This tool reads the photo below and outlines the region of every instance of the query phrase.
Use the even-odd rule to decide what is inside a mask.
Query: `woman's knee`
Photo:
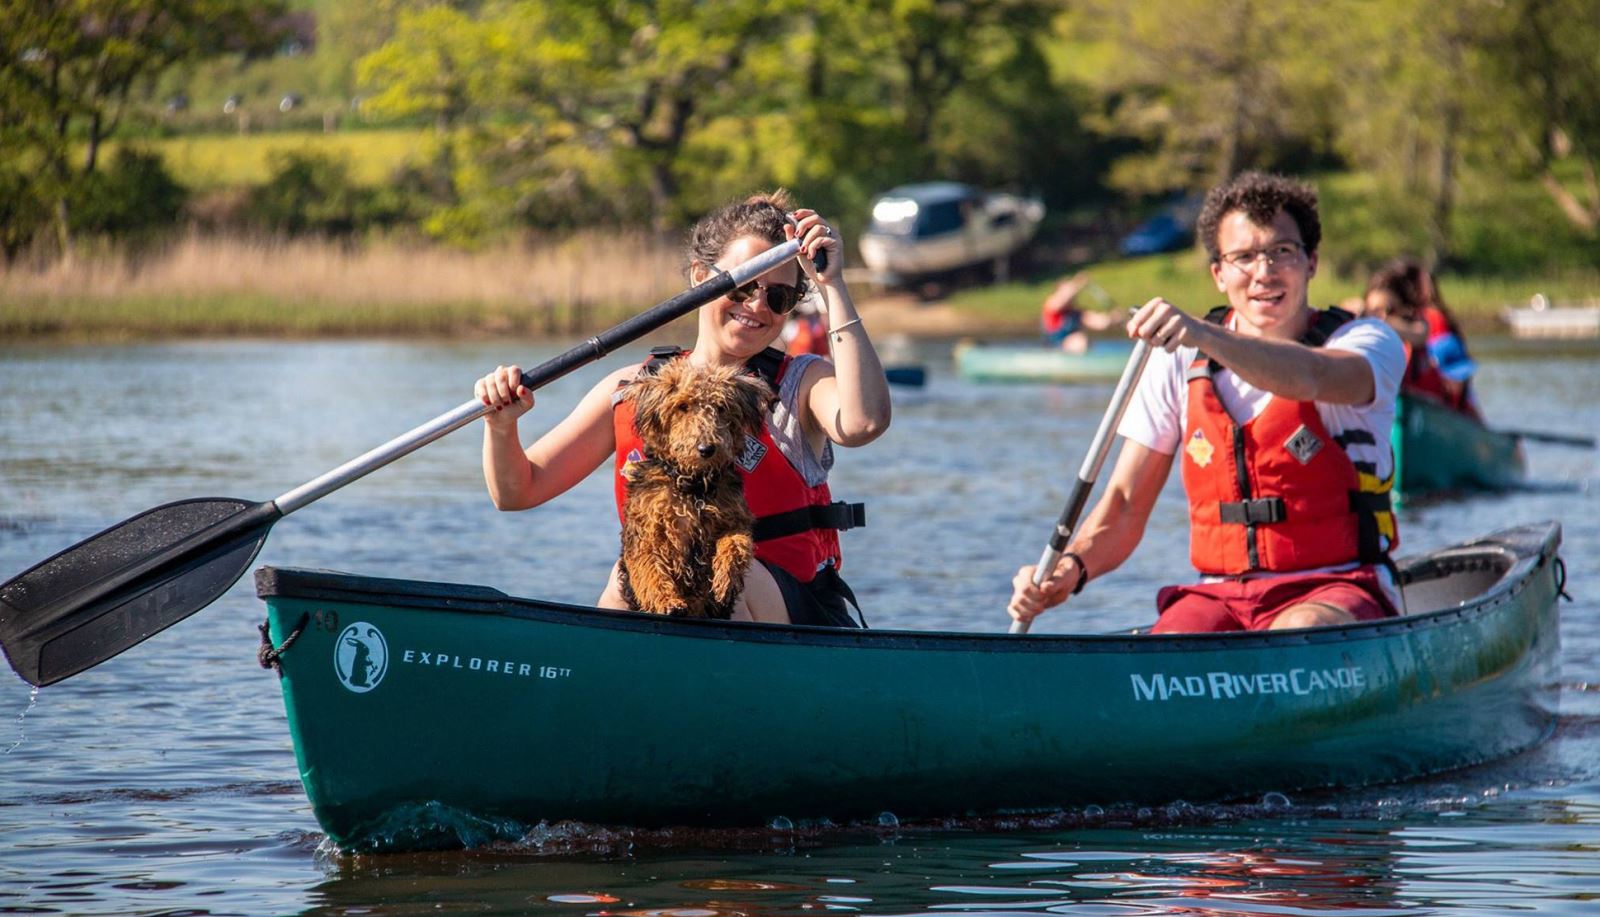
[[[744,589],[735,605],[734,619],[768,623],[791,623],[782,591],[772,573],[758,560],[752,559],[745,578]]]

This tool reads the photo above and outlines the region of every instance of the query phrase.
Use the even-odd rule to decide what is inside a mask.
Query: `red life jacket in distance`
[[[838,531],[864,524],[864,507],[860,504],[834,503],[826,481],[814,487],[807,485],[799,471],[783,455],[765,422],[759,437],[747,438],[745,453],[737,464],[748,507],[756,518],[754,554],[759,559],[777,565],[803,583],[812,581],[823,566],[841,567],[842,561]],[[614,458],[614,490],[619,519],[623,518],[627,494],[627,480],[624,471],[628,463],[647,457],[634,425],[635,406],[632,400],[616,399],[613,404],[613,428],[617,446]],[[793,358],[771,348],[749,362],[777,393]],[[662,360],[679,358],[687,352],[673,348],[655,348],[641,373],[654,372]]]
[[[1353,462],[1344,449],[1350,444],[1376,442],[1369,432],[1355,429],[1340,437],[1330,436],[1313,403],[1272,396],[1260,415],[1238,425],[1223,407],[1212,377],[1218,366],[1202,353],[1186,373],[1187,412],[1180,457],[1183,483],[1189,503],[1192,565],[1203,574],[1234,575],[1260,571],[1290,572],[1351,563],[1387,563],[1387,552],[1379,536],[1388,537],[1390,549],[1399,542],[1389,498],[1394,476],[1378,480],[1374,464]],[[1353,316],[1338,309],[1320,311],[1300,343],[1317,347]],[[1207,320],[1225,324],[1229,310],[1224,307],[1207,315]]]
[[[794,356],[810,353],[825,357],[831,356],[825,326],[821,317],[815,314],[796,315],[793,320],[795,331],[794,337],[789,341],[786,350],[789,355]]]

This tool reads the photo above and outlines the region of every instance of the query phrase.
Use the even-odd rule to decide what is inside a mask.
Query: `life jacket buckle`
[[[1286,520],[1286,508],[1283,499],[1279,497],[1264,498],[1242,501],[1223,502],[1219,505],[1220,521],[1226,524],[1252,525],[1278,523]]]

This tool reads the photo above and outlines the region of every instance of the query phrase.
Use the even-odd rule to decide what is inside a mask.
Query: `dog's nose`
[[[711,457],[716,452],[716,446],[712,444],[700,444],[697,448],[697,450],[702,457],[707,458]]]

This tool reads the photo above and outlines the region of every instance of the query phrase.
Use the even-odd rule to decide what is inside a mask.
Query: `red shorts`
[[[1398,614],[1382,585],[1375,567],[1367,566],[1350,571],[1236,580],[1165,587],[1156,596],[1160,618],[1150,633],[1183,633],[1266,630],[1285,609],[1308,602],[1330,605],[1346,611],[1359,621],[1380,619]]]

